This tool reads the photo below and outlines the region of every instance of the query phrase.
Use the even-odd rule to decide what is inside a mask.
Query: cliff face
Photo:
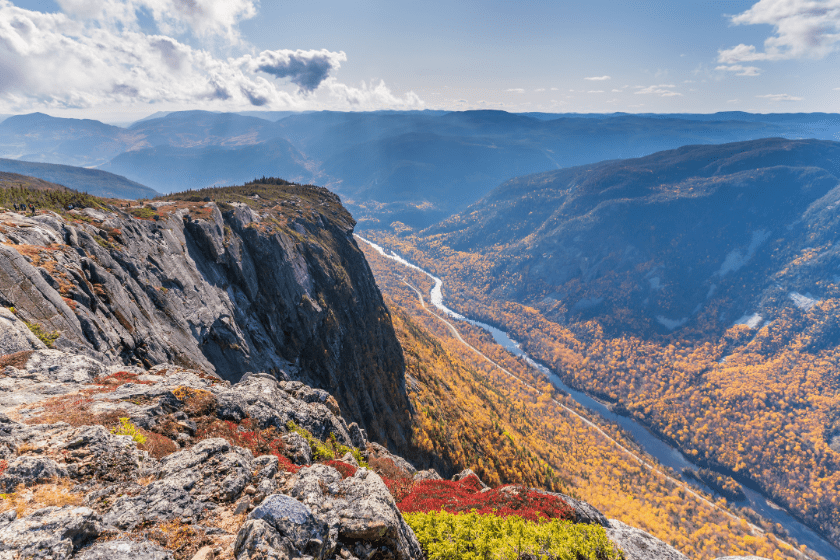
[[[405,394],[402,354],[388,313],[365,260],[351,235],[355,223],[334,195],[323,189],[293,185],[265,185],[214,190],[218,204],[197,196],[173,197],[146,207],[112,206],[26,216],[11,212],[0,215],[0,305],[15,307],[19,317],[61,334],[55,348],[86,352],[106,361],[146,366],[170,363],[206,370],[234,383],[248,371],[269,372],[280,379],[295,378],[326,390],[336,397],[345,415],[366,427],[372,439],[403,447],[409,430],[409,403]]]

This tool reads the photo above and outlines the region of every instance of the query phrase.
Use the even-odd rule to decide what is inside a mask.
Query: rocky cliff
[[[402,354],[392,329],[390,317],[363,256],[352,236],[354,222],[335,196],[324,189],[280,183],[214,190],[211,197],[189,193],[144,205],[104,202],[96,208],[43,210],[33,214],[0,213],[0,306],[13,307],[21,318],[58,335],[55,348],[86,353],[108,363],[152,366],[166,362],[193,367],[235,382],[248,371],[265,371],[280,379],[299,379],[330,392],[348,417],[358,421],[378,442],[405,446],[410,407],[404,389]]]

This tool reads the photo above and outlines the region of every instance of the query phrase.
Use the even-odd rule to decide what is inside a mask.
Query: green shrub
[[[426,513],[406,513],[404,517],[415,533],[428,560],[516,560],[531,555],[552,560],[618,560],[624,558],[623,553],[610,542],[603,527],[595,525],[577,524],[562,519],[538,523],[527,521],[515,516],[502,518],[494,515],[464,514],[454,514],[442,511],[433,511]]]
[[[131,421],[129,418],[119,418],[120,424],[110,431],[117,435],[126,435],[131,436],[134,441],[139,445],[142,445],[146,443],[147,439]]]
[[[144,219],[152,219],[155,214],[155,210],[149,207],[143,207],[130,209],[130,214],[137,218]]]
[[[54,343],[62,334],[58,331],[48,332],[40,324],[26,321],[24,320],[24,324],[29,328],[31,332],[49,348],[53,347]]]
[[[306,440],[310,447],[313,461],[325,461],[341,457],[348,452],[352,454],[361,467],[366,467],[369,465],[364,460],[360,451],[356,448],[351,448],[338,442],[335,434],[331,433],[326,442],[322,442],[315,437],[307,430],[299,426],[291,420],[287,424],[288,430],[299,434]]]

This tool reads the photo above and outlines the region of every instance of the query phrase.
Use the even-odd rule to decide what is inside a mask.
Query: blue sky
[[[758,112],[840,112],[840,0],[796,0],[653,2],[562,2],[464,1],[460,2],[308,1],[256,2],[252,0],[105,0],[0,1],[0,114],[40,111],[63,116],[86,116],[113,120],[130,119],[161,110],[200,108],[215,110],[398,109],[447,109],[496,108],[511,111],[583,112],[709,112],[735,110]]]

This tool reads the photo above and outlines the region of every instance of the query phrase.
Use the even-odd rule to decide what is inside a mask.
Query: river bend
[[[442,280],[392,251],[388,252],[383,247],[354,233],[356,238],[369,245],[384,257],[425,274],[434,282],[429,297],[431,304],[447,317],[479,327],[489,332],[496,342],[515,355],[521,357],[531,366],[546,376],[555,387],[569,394],[574,401],[608,421],[615,423],[631,434],[633,438],[647,454],[655,458],[660,464],[668,467],[679,473],[688,468],[696,471],[700,468],[690,461],[677,449],[667,442],[660,439],[647,428],[630,417],[616,414],[603,403],[582,392],[567,386],[553,371],[535,360],[523,350],[518,342],[510,338],[504,331],[485,323],[464,316],[447,307],[443,302],[442,289]],[[747,506],[765,518],[784,527],[790,536],[829,560],[840,557],[840,551],[817,533],[796,519],[755,489],[740,485],[747,499],[734,504],[738,506]],[[712,489],[698,481],[688,478],[682,482],[713,495],[717,495]]]

